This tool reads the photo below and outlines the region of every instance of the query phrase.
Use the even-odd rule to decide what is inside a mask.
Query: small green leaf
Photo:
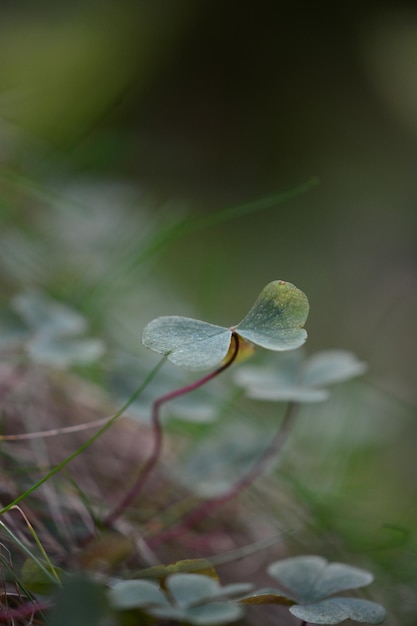
[[[302,327],[307,317],[309,308],[307,296],[292,284],[281,281],[275,281],[268,284],[262,291],[248,315],[235,327],[227,328],[188,318],[177,316],[167,316],[158,318],[150,322],[144,329],[142,340],[144,346],[165,355],[174,364],[192,369],[211,368],[221,363],[228,354],[231,343],[232,334],[235,330],[242,339],[271,350],[280,351],[297,348],[305,342],[307,335]]]
[[[308,300],[304,293],[290,283],[279,280],[270,283],[264,288],[247,316],[235,328],[239,335],[255,344],[268,349],[278,351],[295,349],[303,344],[307,337],[306,331],[302,328],[307,318],[309,310]]]
[[[38,363],[60,368],[66,368],[72,365],[88,365],[96,361],[104,354],[105,348],[104,343],[98,339],[87,338],[78,336],[87,330],[87,322],[85,318],[72,309],[49,298],[40,292],[34,290],[21,293],[13,299],[12,305],[29,327],[31,331],[31,339],[27,341],[26,348],[30,357]]]
[[[108,594],[110,602],[114,608],[121,610],[125,610],[129,609],[156,606],[169,606],[169,603],[165,595],[160,589],[158,584],[147,580],[127,580],[116,583],[110,590]]]
[[[143,331],[142,342],[145,347],[162,354],[166,355],[169,360],[176,365],[192,369],[208,369],[219,364],[227,354],[231,340],[232,332],[226,328],[201,321],[179,316],[168,316],[158,318],[150,322]]]
[[[108,615],[110,607],[108,603],[108,599],[104,589],[101,585],[80,575],[68,578],[63,587],[55,597],[55,603],[48,616],[48,626],[74,626],[75,624],[93,626],[101,626]]]
[[[187,614],[185,620],[192,624],[199,626],[221,625],[232,622],[238,619],[242,616],[243,612],[242,608],[236,604],[224,602],[210,602],[212,603],[192,607],[187,610]]]
[[[88,365],[97,361],[105,353],[105,345],[101,340],[92,338],[80,338],[60,337],[53,334],[45,333],[39,333],[28,344],[28,353],[32,359],[38,363],[64,369],[73,365]]]
[[[373,576],[370,572],[348,565],[341,563],[330,563],[323,570],[316,584],[315,594],[317,598],[322,598],[344,591],[359,588],[370,584],[373,580]]]
[[[298,602],[302,602],[305,598],[307,602],[314,597],[314,592],[317,580],[321,574],[326,565],[326,560],[318,556],[301,556],[277,561],[269,565],[268,569],[268,573],[280,583],[283,585],[285,595]]]
[[[310,387],[325,386],[345,381],[365,373],[367,369],[367,365],[357,359],[355,355],[347,351],[337,350],[325,350],[317,353],[311,356],[306,362],[301,373],[301,380],[303,384]]]
[[[335,593],[368,585],[372,582],[373,576],[369,572],[341,563],[334,563],[328,564],[326,560],[318,556],[301,556],[274,562],[268,568],[268,573],[281,583],[285,591],[290,593],[295,602],[305,604],[315,602]]]
[[[72,309],[51,299],[39,291],[33,290],[29,290],[19,294],[13,299],[12,304],[14,308],[31,328],[37,332],[46,332],[61,336],[70,336],[80,334],[86,330],[87,324],[85,318]]]
[[[312,624],[338,624],[348,619],[362,623],[373,624],[380,624],[385,620],[386,614],[385,609],[377,603],[362,599],[354,598],[343,598],[329,598],[313,604],[299,605],[293,606],[289,609],[292,614],[298,618]]]
[[[201,602],[216,596],[220,589],[218,582],[211,578],[200,574],[175,574],[168,577],[166,581],[166,586],[174,600],[177,606],[184,608]]]
[[[265,449],[272,435],[269,429],[259,430],[253,425],[234,420],[226,425],[221,426],[221,438],[216,432],[201,439],[194,447],[188,458],[180,470],[181,481],[187,489],[191,488],[201,497],[214,497],[222,495],[231,489],[238,477],[247,472],[251,466]]]
[[[169,577],[166,581],[166,585],[171,595],[177,606],[184,608],[189,607],[209,601],[234,598],[245,594],[254,587],[249,583],[242,583],[230,584],[222,587],[216,580],[205,575],[197,574],[176,574]]]
[[[294,401],[302,403],[307,402],[320,402],[326,400],[329,394],[326,390],[307,387],[302,385],[299,380],[299,367],[298,358],[295,369],[293,363],[287,358],[290,354],[295,355],[298,351],[285,354],[285,358],[280,357],[277,364],[261,366],[245,366],[238,369],[235,373],[234,379],[238,386],[244,387],[246,391],[246,395],[250,398],[269,401]]]
[[[52,577],[56,577],[61,578],[64,572],[60,569],[55,567],[52,568],[48,563],[44,562],[42,564],[46,570],[46,572],[40,568],[38,564],[32,559],[26,559],[22,567],[22,580],[26,588],[33,593],[41,595],[46,595],[48,594],[57,587],[57,581],[53,582]],[[48,571],[52,576],[47,576]]]
[[[332,350],[319,352],[306,359],[303,358],[303,350],[298,350],[279,356],[272,365],[242,367],[235,374],[236,383],[245,388],[247,394],[250,398],[273,401],[318,402],[326,400],[329,396],[329,392],[325,387],[329,385],[344,381],[364,373],[367,365],[358,360],[352,353],[338,350]]]
[[[157,589],[156,584],[148,581],[126,581],[122,589],[124,596],[124,608],[142,607],[152,616],[164,619],[176,620],[182,623],[201,625],[224,624],[237,619],[244,613],[241,607],[229,601],[218,601],[227,597],[245,594],[251,588],[251,584],[233,584],[222,588],[217,581],[205,575],[197,574],[182,573],[169,575],[164,582],[168,592],[164,598],[165,602],[160,602],[156,592],[163,593]],[[137,602],[137,591],[131,583],[135,582],[142,583],[141,588],[145,592],[139,606]],[[120,598],[116,598],[117,604],[112,600],[116,607],[120,608]],[[120,588],[123,583],[119,583],[114,589]],[[143,583],[147,583],[149,589],[144,587]],[[169,597],[171,604],[167,603]],[[126,582],[130,582],[127,588]],[[149,601],[153,599],[153,604]]]

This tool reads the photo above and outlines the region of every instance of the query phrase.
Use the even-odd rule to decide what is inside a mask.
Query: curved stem
[[[230,490],[220,496],[205,500],[198,505],[174,526],[151,537],[147,540],[147,544],[152,548],[168,540],[176,539],[193,526],[205,518],[215,510],[235,498],[246,488],[250,485],[263,473],[271,459],[277,455],[285,443],[292,428],[296,414],[297,405],[294,403],[289,403],[283,419],[272,441],[252,467],[232,486]]]
[[[160,421],[160,409],[162,405],[168,402],[186,394],[204,385],[216,377],[229,367],[230,367],[236,358],[239,350],[239,338],[236,332],[232,333],[233,350],[229,358],[218,368],[209,374],[188,385],[170,392],[156,399],[153,404],[151,418],[154,438],[153,439],[153,448],[149,457],[145,464],[142,468],[136,480],[123,499],[107,516],[102,523],[105,528],[110,527],[120,516],[135,500],[147,481],[159,458],[162,445],[162,429]]]

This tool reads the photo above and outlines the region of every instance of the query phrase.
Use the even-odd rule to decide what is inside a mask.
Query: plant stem
[[[235,498],[246,488],[250,485],[263,473],[271,459],[277,455],[285,443],[292,428],[296,414],[297,405],[294,403],[289,403],[283,419],[271,443],[251,468],[232,486],[230,490],[220,496],[205,500],[198,505],[174,526],[151,537],[147,540],[147,544],[152,548],[168,540],[176,539],[193,526],[205,518],[215,510]]]
[[[233,332],[231,341],[233,342],[232,351],[228,359],[218,368],[209,374],[188,385],[170,392],[156,399],[152,406],[151,420],[153,432],[153,448],[149,457],[132,486],[119,504],[107,515],[102,524],[105,528],[109,528],[124,512],[135,500],[147,481],[152,471],[158,462],[162,445],[162,429],[160,419],[160,408],[166,403],[179,397],[191,392],[212,380],[233,364],[237,356],[239,349],[239,338],[237,333]]]
[[[91,437],[72,453],[23,493],[7,505],[0,509],[0,516],[8,511],[36,490],[54,475],[65,467],[71,461],[84,451],[118,420],[118,419],[139,396],[155,376],[165,361],[163,357],[140,386],[117,412]]]
[[[23,605],[19,607],[11,608],[0,610],[0,622],[7,622],[11,621],[15,619],[22,619],[28,617],[33,617],[34,614],[45,610],[52,607],[50,601],[35,601]]]

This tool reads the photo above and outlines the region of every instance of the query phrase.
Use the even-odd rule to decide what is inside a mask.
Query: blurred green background
[[[0,246],[2,303],[26,287],[37,287],[89,314],[97,332],[111,335],[114,346],[135,349],[145,321],[162,314],[195,315],[217,324],[237,324],[267,281],[286,279],[306,292],[311,302],[308,349],[341,348],[355,351],[371,368],[362,394],[340,418],[342,425],[330,427],[331,415],[311,425],[306,418],[299,429],[305,451],[317,450],[316,459],[305,453],[299,476],[308,471],[310,482],[332,472],[346,452],[346,433],[367,431],[364,443],[352,449],[333,490],[347,489],[365,531],[361,541],[365,552],[376,528],[399,527],[403,542],[381,539],[390,555],[373,547],[381,564],[401,582],[398,597],[416,607],[407,585],[417,577],[415,527],[417,522],[416,443],[417,263],[417,10],[413,2],[305,2],[132,1],[108,2],[2,3],[0,19]],[[287,201],[233,220],[182,233],[175,226],[189,215],[201,217],[296,187],[317,177],[319,184]]]

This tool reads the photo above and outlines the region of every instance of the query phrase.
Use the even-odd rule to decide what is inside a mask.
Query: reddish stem
[[[162,444],[162,429],[160,421],[160,409],[162,405],[181,396],[191,392],[207,383],[216,377],[229,367],[230,367],[236,358],[239,350],[239,337],[236,332],[232,332],[233,351],[225,363],[211,373],[196,381],[179,389],[170,392],[156,399],[153,404],[151,418],[154,438],[153,439],[153,449],[147,461],[141,470],[135,482],[122,500],[107,516],[103,522],[104,527],[109,528],[135,500],[147,481],[159,458]]]
[[[257,477],[263,473],[270,460],[277,455],[285,443],[291,430],[295,416],[295,410],[297,405],[293,403],[289,403],[285,415],[281,424],[271,443],[260,457],[244,476],[237,481],[228,492],[217,497],[205,500],[198,505],[192,510],[174,526],[151,537],[147,541],[148,547],[154,547],[169,540],[176,539],[197,523],[204,519],[215,510],[238,496],[241,492],[255,481]]]
[[[0,610],[0,622],[4,622],[13,620],[17,620],[32,616],[36,613],[46,610],[52,606],[50,602],[44,601],[40,601],[36,602],[31,602],[18,607]]]

